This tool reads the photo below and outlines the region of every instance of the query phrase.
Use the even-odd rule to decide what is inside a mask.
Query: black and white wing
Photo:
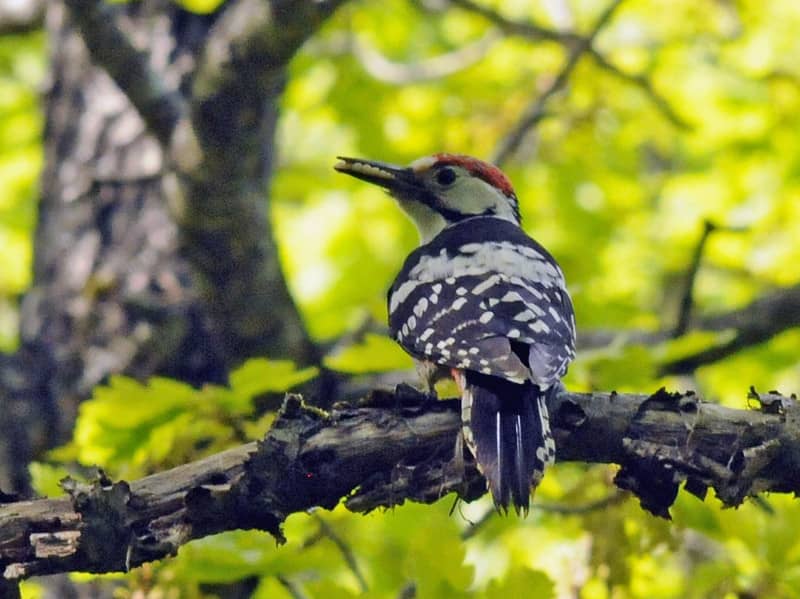
[[[499,377],[516,382],[530,381],[545,389],[562,377],[575,353],[575,332],[574,313],[561,270],[548,252],[512,223],[493,217],[469,218],[446,229],[427,245],[422,246],[410,255],[389,292],[390,329],[395,339],[413,356],[447,366]]]

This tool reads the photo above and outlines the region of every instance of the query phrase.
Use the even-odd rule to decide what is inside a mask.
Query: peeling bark
[[[280,525],[291,514],[319,506],[331,509],[343,500],[349,510],[360,512],[401,504],[407,500],[430,503],[453,491],[468,501],[485,494],[485,483],[468,457],[454,461],[455,440],[460,426],[458,400],[433,401],[406,386],[395,392],[376,392],[362,405],[341,405],[329,412],[306,407],[298,396],[289,396],[267,438],[133,482],[113,482],[102,474],[92,484],[66,483],[69,497],[12,503],[0,506],[0,564],[8,581],[40,574],[78,570],[94,572],[124,571],[139,564],[175,554],[180,546],[192,539],[231,529],[262,529],[284,541]],[[651,395],[561,392],[550,405],[558,449],[558,460],[621,464],[615,483],[639,497],[642,507],[665,518],[682,482],[688,492],[703,498],[710,487],[725,505],[736,506],[749,496],[766,491],[800,493],[800,407],[794,398],[751,392],[751,398],[760,404],[757,410],[735,410],[699,400],[693,393],[673,394],[661,390]]]

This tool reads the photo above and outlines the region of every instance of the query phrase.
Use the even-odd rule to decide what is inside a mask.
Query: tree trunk
[[[0,399],[12,408],[0,415],[3,432],[0,488],[26,492],[25,467],[32,455],[69,439],[79,403],[89,395],[93,387],[115,372],[143,379],[159,373],[195,384],[224,381],[231,366],[255,354],[289,357],[304,364],[316,361],[316,355],[282,275],[268,217],[267,192],[272,168],[277,107],[287,59],[336,4],[315,3],[315,19],[277,3],[230,1],[212,15],[191,14],[170,1],[154,0],[116,5],[74,1],[48,3],[46,19],[52,75],[46,95],[45,161],[36,234],[33,285],[21,303],[21,351],[0,363]],[[150,103],[142,102],[142,80],[163,94]],[[219,60],[226,46],[237,44],[235,60]],[[185,112],[161,110],[162,106],[185,106]],[[108,39],[130,42],[130,53],[123,44],[108,44]],[[187,155],[199,158],[187,166]]]

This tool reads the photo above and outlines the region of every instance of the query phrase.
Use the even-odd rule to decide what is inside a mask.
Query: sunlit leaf
[[[318,370],[314,368],[297,369],[291,361],[283,360],[251,359],[230,374],[230,387],[233,392],[244,397],[250,398],[269,391],[278,392],[285,391],[310,380],[318,374]]]
[[[484,596],[488,598],[501,597],[521,597],[526,596],[547,599],[555,596],[555,586],[552,580],[543,572],[524,569],[519,569],[505,577],[502,582],[493,581],[488,587]]]
[[[65,467],[41,462],[32,462],[28,468],[30,474],[32,486],[39,495],[49,497],[61,496],[64,492],[59,483],[70,474]]]
[[[411,358],[399,346],[396,342],[384,336],[366,334],[363,342],[349,346],[335,354],[326,358],[325,362],[328,367],[342,372],[357,373],[386,371],[408,369],[413,367]]]
[[[698,370],[693,377],[658,378],[658,366],[730,341],[732,332],[694,332],[658,345],[631,344],[627,331],[670,331],[705,220],[720,226],[707,240],[694,281],[693,317],[740,308],[761,295],[800,282],[800,186],[798,119],[800,112],[800,9],[792,0],[692,1],[632,0],[624,2],[591,46],[622,74],[586,55],[546,106],[543,118],[504,167],[520,200],[524,228],[559,258],[576,307],[579,338],[595,329],[617,333],[610,346],[582,351],[566,379],[570,389],[651,391],[662,385],[695,387],[706,398],[742,408],[749,388],[800,391],[799,332],[794,329]],[[384,191],[335,173],[331,165],[340,153],[403,163],[437,151],[457,151],[488,158],[557,75],[570,49],[560,43],[501,34],[475,58],[461,62],[459,51],[492,33],[492,21],[454,3],[390,1],[344,3],[326,26],[310,38],[291,63],[281,105],[269,206],[284,272],[311,335],[331,351],[324,366],[349,374],[411,369],[411,359],[388,337],[370,334],[349,343],[365,323],[386,323],[386,290],[419,239],[411,224]],[[633,499],[581,515],[533,511],[526,521],[491,515],[468,542],[459,536],[492,507],[487,498],[453,511],[449,497],[431,506],[406,505],[384,513],[352,515],[342,508],[291,517],[286,525],[288,545],[278,548],[266,533],[236,532],[196,541],[145,574],[134,572],[118,594],[200,598],[202,585],[260,577],[255,597],[397,597],[413,588],[420,598],[469,596],[572,597],[591,599],[753,597],[800,599],[800,514],[795,498],[767,497],[771,513],[749,502],[735,510],[723,510],[711,495],[703,502],[681,490],[669,524],[651,517]],[[302,386],[318,372],[286,361],[254,359],[229,373],[230,387],[210,385],[197,389],[169,379],[134,380],[114,376],[82,404],[72,442],[30,467],[37,491],[58,494],[59,463],[103,466],[113,476],[137,477],[265,434],[276,415],[254,413],[254,398]],[[30,285],[38,182],[43,164],[43,97],[47,67],[44,34],[2,36],[0,51],[0,350],[17,347],[19,295]],[[512,19],[563,31],[588,32],[606,4],[595,2],[507,2],[483,0],[479,4]],[[613,491],[614,466],[558,465],[548,472],[534,501],[579,506]],[[221,8],[222,0],[180,0],[185,10],[209,14]],[[368,588],[366,594],[340,547],[348,547]],[[445,77],[425,77],[440,60],[452,66]],[[359,46],[383,58],[380,69],[370,68]],[[53,171],[58,184],[72,184],[66,171]],[[338,540],[319,534],[323,517]],[[37,596],[34,583],[24,584],[26,596]],[[452,396],[457,390],[439,386],[440,395]]]

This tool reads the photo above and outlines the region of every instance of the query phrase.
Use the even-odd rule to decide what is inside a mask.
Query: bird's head
[[[355,158],[340,157],[334,168],[338,171],[386,188],[418,227],[423,244],[427,243],[447,226],[475,216],[495,216],[520,225],[518,202],[510,182],[500,169],[488,163],[469,156],[441,153],[415,160],[407,168],[375,161]]]

